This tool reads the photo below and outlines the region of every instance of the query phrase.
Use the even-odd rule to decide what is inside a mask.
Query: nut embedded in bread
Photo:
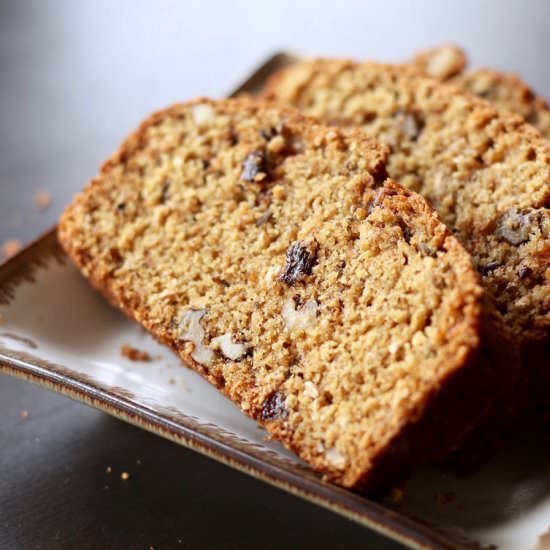
[[[484,297],[469,256],[423,199],[386,179],[384,163],[388,151],[359,131],[326,128],[291,111],[244,99],[217,101],[202,99],[156,113],[131,135],[86,189],[70,204],[59,222],[60,243],[94,286],[158,338],[175,350],[186,364],[207,378],[277,439],[331,480],[348,487],[372,490],[397,481],[413,463],[447,453],[472,425],[504,383],[506,375],[496,362],[480,360]]]

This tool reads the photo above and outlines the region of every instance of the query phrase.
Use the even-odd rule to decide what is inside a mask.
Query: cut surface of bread
[[[517,75],[489,68],[467,69],[467,59],[465,53],[455,45],[443,45],[419,53],[412,59],[412,64],[429,76],[448,82],[489,101],[502,111],[519,114],[529,123],[536,127],[546,138],[550,140],[550,110],[546,101],[538,95]]]
[[[456,88],[423,76],[411,67],[328,59],[297,62],[273,76],[262,95],[281,104],[290,105],[331,125],[361,128],[391,149],[387,165],[389,175],[407,187],[424,195],[471,254],[487,288],[521,348],[528,354],[547,344],[550,328],[550,153],[547,139],[518,117],[501,114],[487,102]]]
[[[178,353],[186,364],[206,377],[277,439],[331,480],[348,487],[374,490],[397,480],[415,462],[446,453],[482,413],[504,377],[497,364],[479,359],[483,293],[469,256],[422,198],[385,179],[384,160],[388,152],[359,131],[326,128],[293,112],[244,99],[216,101],[203,99],[169,108],[150,117],[103,167],[100,173],[64,212],[59,225],[59,240],[90,282],[114,303]]]

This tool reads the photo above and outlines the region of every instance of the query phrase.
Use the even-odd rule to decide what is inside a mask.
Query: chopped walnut
[[[191,354],[192,359],[201,364],[206,365],[210,364],[214,356],[214,352],[202,343],[205,332],[200,323],[201,318],[207,313],[207,309],[191,309],[183,315],[179,326],[182,333],[179,339],[188,341],[192,343],[194,348]]]
[[[496,232],[497,236],[501,237],[513,245],[517,246],[529,240],[532,223],[531,215],[522,213],[513,207],[505,213],[501,218]]]
[[[233,341],[233,337],[231,333],[227,333],[220,336],[213,338],[211,342],[211,348],[215,350],[219,349],[226,358],[235,361],[239,361],[247,354],[248,348],[246,344]]]
[[[318,304],[316,300],[309,300],[301,305],[297,305],[294,299],[290,299],[284,303],[282,310],[282,316],[285,322],[286,329],[290,331],[298,329],[304,329],[311,325],[316,319],[318,311]]]
[[[464,65],[464,55],[455,46],[443,46],[434,51],[427,63],[426,71],[429,76],[435,77],[441,79],[446,79],[456,74],[461,71]]]
[[[312,399],[317,399],[319,396],[319,392],[316,385],[314,384],[310,381],[306,381],[304,385],[304,389],[303,394],[308,397]]]
[[[191,111],[193,118],[195,122],[198,126],[206,126],[214,121],[215,114],[214,110],[212,106],[208,104],[199,104],[201,103],[191,106]]]
[[[330,448],[332,449],[327,450],[325,456],[330,465],[338,469],[343,469],[347,462],[346,458],[340,451],[335,448]]]

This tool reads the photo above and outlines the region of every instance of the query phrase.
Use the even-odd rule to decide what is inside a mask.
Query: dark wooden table
[[[183,548],[353,548],[392,549],[400,546],[350,522],[167,441],[29,383],[0,375],[0,549],[160,549]],[[132,126],[151,109],[198,92],[196,82],[182,69],[175,80],[173,59],[145,60],[149,73],[140,73],[140,62],[147,53],[137,49],[141,29],[129,29],[99,8],[90,12],[92,2],[0,2],[0,242],[12,237],[26,242],[53,224],[62,207],[93,173],[100,162]],[[35,191],[45,188],[54,200],[46,211],[39,211],[32,201]],[[126,50],[107,47],[103,22],[110,21],[108,40],[121,32]],[[238,72],[228,64],[221,64],[216,75],[229,83],[229,72]],[[212,86],[211,94],[223,94],[222,86],[209,76],[201,80]],[[158,81],[162,74],[167,76],[161,86]],[[123,472],[130,474],[127,480],[120,478]]]

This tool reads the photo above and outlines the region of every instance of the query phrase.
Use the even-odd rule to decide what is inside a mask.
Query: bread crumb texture
[[[326,128],[291,111],[243,99],[216,102],[202,99],[154,114],[129,138],[63,214],[59,227],[60,241],[93,284],[160,339],[176,350],[186,363],[205,376],[278,439],[330,479],[349,487],[364,483],[381,457],[390,452],[410,424],[418,423],[447,380],[470,363],[479,343],[481,288],[468,255],[422,198],[385,179],[384,161],[388,152],[359,131]],[[467,415],[462,409],[454,412],[457,438]],[[415,447],[408,440],[399,451],[412,462]]]
[[[548,339],[550,328],[550,152],[547,140],[519,117],[502,114],[487,102],[455,88],[419,74],[414,67],[322,59],[297,63],[273,76],[263,95],[280,104],[291,105],[334,126],[359,127],[389,147],[388,174],[400,183],[426,197],[447,225],[471,254],[489,292],[519,345],[527,348]],[[437,67],[441,74],[453,74],[460,61],[447,58],[448,68]]]

